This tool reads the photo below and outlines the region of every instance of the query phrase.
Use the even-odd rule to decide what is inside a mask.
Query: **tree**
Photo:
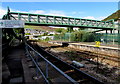
[[[80,28],[77,30],[82,31],[80,30],[85,30],[85,28]]]
[[[61,33],[66,32],[66,30],[62,28],[58,28],[57,30],[56,28],[56,32]]]
[[[48,32],[46,32],[42,35],[45,36],[49,35],[48,34]]]
[[[67,27],[67,32],[71,32],[69,33],[73,32],[73,27]]]

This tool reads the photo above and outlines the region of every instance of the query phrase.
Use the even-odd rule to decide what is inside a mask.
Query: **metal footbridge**
[[[48,15],[36,14],[26,13],[14,12],[10,12],[9,8],[7,14],[4,15],[2,19],[17,20],[23,20],[25,23],[25,25],[38,25],[42,26],[40,25],[51,26],[58,26],[73,27],[88,28],[102,29],[105,30],[103,29],[108,30],[106,29],[110,30],[114,29],[114,20],[112,19],[108,21],[102,21],[96,20],[86,19],[78,18],[68,17],[58,16]]]

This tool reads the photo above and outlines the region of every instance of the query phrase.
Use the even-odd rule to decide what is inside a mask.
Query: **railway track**
[[[79,51],[81,52],[76,52],[78,53],[86,55],[91,57],[95,57],[99,56],[99,58],[104,59],[110,60],[114,62],[120,62],[119,58],[120,60],[120,57],[118,56],[116,56],[108,55],[100,53],[95,53],[94,51],[94,53],[87,51]],[[63,43],[62,44],[63,45],[69,45],[70,42],[65,42]],[[62,45],[61,44],[61,43],[58,42],[58,44]]]
[[[120,68],[120,66],[118,66],[120,61],[119,58],[120,60],[119,54],[115,56],[111,55],[108,55],[96,52],[93,52],[81,50],[82,51],[76,50],[72,50],[74,49],[71,50],[71,48],[69,49],[67,46],[67,50],[70,51],[74,51],[74,52],[71,53],[72,52],[70,52],[71,54],[74,53],[74,54],[77,53],[76,55],[79,54],[77,55],[83,54],[78,58],[81,58],[88,61],[92,61],[96,63],[100,62],[98,63],[105,65],[112,67],[111,66]],[[63,46],[64,44],[69,45],[69,42],[68,42],[61,44],[62,43],[57,43]],[[54,43],[53,42],[53,44],[54,44]],[[66,49],[66,48],[65,47],[65,49]]]
[[[120,62],[120,60],[118,60],[120,57],[111,56],[103,54],[96,55],[98,54],[96,53],[92,54],[94,53],[91,54],[90,52],[81,52],[79,53],[83,54],[87,55],[91,57],[92,55],[92,57],[96,57],[99,56],[99,58],[106,59],[116,62]],[[78,53],[80,52],[76,52]]]
[[[104,84],[102,82],[94,77],[89,75],[75,67],[69,64],[68,64],[65,62],[52,55],[52,54],[46,51],[41,47],[36,44],[35,42],[31,43],[29,42],[28,44],[30,45],[38,52],[53,64],[61,70],[66,74],[76,81],[77,82],[81,84]]]

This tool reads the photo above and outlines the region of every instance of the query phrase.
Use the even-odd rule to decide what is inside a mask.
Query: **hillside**
[[[25,28],[35,29],[45,31],[55,31],[56,29],[57,28],[53,28],[46,26],[37,26],[29,25],[25,25]]]
[[[116,19],[120,18],[120,10],[117,11],[111,15],[101,21],[106,21],[111,19],[118,20]]]

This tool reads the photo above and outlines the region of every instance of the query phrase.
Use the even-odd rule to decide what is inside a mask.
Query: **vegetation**
[[[69,33],[74,32],[73,29],[73,27],[67,27],[67,32],[71,32]]]
[[[44,31],[55,31],[56,29],[57,28],[52,28],[48,26],[37,26],[29,25],[25,25],[25,28],[34,29]]]
[[[67,32],[66,31],[66,30],[62,28],[58,28],[57,27],[56,32],[61,33]]]
[[[71,38],[72,41],[76,41],[85,42],[94,42],[95,41],[95,37],[93,33],[91,33],[83,31],[79,31],[72,33]]]
[[[66,28],[68,29],[58,28],[54,30],[58,33],[59,33],[61,34],[57,34],[53,35],[54,34],[48,35],[48,32],[47,32],[42,35],[41,35],[37,37],[46,36],[54,36],[54,40],[66,41],[70,41],[83,42],[94,42],[95,40],[95,35],[92,33],[84,31],[84,28],[81,28],[77,31],[76,29],[74,32],[73,28],[69,27]],[[48,41],[52,39],[49,38],[45,38],[47,39],[44,39],[44,41]],[[26,26],[26,28],[30,27],[31,26]],[[26,34],[29,35],[29,33]]]
[[[49,41],[52,40],[48,37],[45,37],[47,38],[43,41]]]
[[[49,34],[49,36],[54,36],[54,34]]]
[[[62,28],[55,29],[57,30],[55,31],[59,33],[63,33],[70,32],[68,33],[74,32],[73,28],[71,27],[67,27],[67,30]]]
[[[41,36],[47,36],[48,34],[48,32],[46,32]]]
[[[85,30],[85,28],[80,28],[77,30],[82,31],[80,30]]]
[[[32,35],[29,33],[25,33],[25,35]]]
[[[94,42],[95,40],[95,35],[92,33],[91,33],[84,31],[75,31],[71,33],[62,33],[57,35],[57,34],[54,36],[55,40],[59,40],[70,41],[83,42]]]
[[[48,36],[47,38],[42,40],[43,39],[36,40],[42,42],[47,42],[51,40]]]
[[[23,29],[21,28],[15,28],[13,29],[15,33],[22,33],[23,31]]]

